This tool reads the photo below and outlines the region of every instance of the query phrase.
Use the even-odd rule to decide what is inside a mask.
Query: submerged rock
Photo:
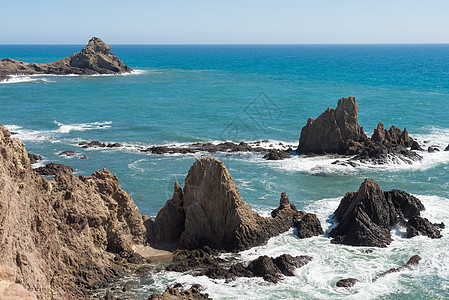
[[[328,235],[334,239],[331,242],[357,246],[368,246],[385,247],[391,242],[390,227],[399,223],[406,224],[406,220],[418,216],[424,207],[419,199],[403,191],[395,190],[382,192],[379,185],[371,179],[367,178],[362,184],[358,192],[347,193],[334,213],[334,220],[339,223]],[[435,238],[436,234],[425,234]],[[429,231],[423,229],[425,233]],[[406,226],[412,226],[411,223]]]
[[[71,157],[69,156],[74,156],[77,154],[73,151],[67,150],[68,151],[63,151],[58,154],[58,155],[62,156],[66,156]]]
[[[406,128],[402,131],[393,125],[389,130],[384,129],[384,124],[380,121],[371,138],[368,138],[365,134],[362,127],[358,124],[358,107],[354,97],[340,98],[336,110],[329,108],[316,119],[309,118],[306,125],[302,129],[298,147],[296,152],[307,154],[337,154],[353,156],[352,160],[359,161],[367,161],[377,164],[383,164],[387,163],[391,160],[400,160],[409,163],[413,161],[418,161],[422,159],[420,155],[408,149],[414,145],[413,141],[410,137]],[[347,165],[352,165],[346,162]]]
[[[45,179],[32,169],[30,160],[23,144],[17,139],[11,139],[9,132],[4,126],[0,126],[0,172],[2,176],[0,183],[0,234],[2,252],[0,250],[0,269],[4,266],[9,266],[15,274],[15,282],[20,282],[26,289],[35,293],[42,299],[85,299],[89,289],[115,277],[121,272],[123,265],[113,258],[131,257],[136,246],[143,247],[146,232],[138,209],[129,195],[120,188],[117,177],[105,169],[97,171],[89,177],[75,176],[70,167],[62,166],[51,180]]]
[[[111,52],[111,47],[97,37],[93,37],[89,41],[87,45],[80,51],[70,56],[60,60],[48,63],[26,63],[7,58],[0,61],[0,74],[0,79],[5,79],[6,75],[24,75],[47,74],[63,75],[72,74],[86,75],[103,74],[113,74],[128,73],[133,70],[126,65]]]
[[[213,158],[200,158],[192,166],[185,180],[185,185],[183,190],[176,184],[174,195],[161,210],[158,214],[153,225],[150,240],[153,244],[166,245],[189,249],[198,249],[205,246],[220,250],[233,251],[239,251],[263,244],[270,238],[288,230],[293,226],[293,221],[301,219],[306,213],[297,210],[284,193],[281,199],[279,208],[273,211],[272,216],[267,218],[262,217],[243,201],[231,176],[223,163]]]

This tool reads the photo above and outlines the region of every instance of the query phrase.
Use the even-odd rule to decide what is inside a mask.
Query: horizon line
[[[128,46],[137,45],[155,45],[153,46],[162,45],[160,46],[169,45],[178,45],[182,46],[193,45],[206,45],[204,46],[213,45],[221,45],[223,46],[228,45],[232,46],[233,45],[269,45],[329,45],[448,45],[449,42],[411,42],[383,43],[385,42],[373,43],[369,42],[363,43],[349,43],[106,43],[112,45],[130,45]],[[83,44],[75,43],[0,43],[0,45],[64,45],[68,46],[73,45],[87,45],[87,43],[81,43]]]

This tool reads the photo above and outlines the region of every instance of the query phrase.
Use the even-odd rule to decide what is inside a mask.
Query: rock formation
[[[133,70],[126,65],[111,52],[111,47],[97,37],[93,37],[85,47],[79,52],[60,60],[48,63],[26,63],[7,58],[0,61],[0,81],[6,79],[8,75],[24,75],[47,74],[63,75],[74,74],[83,75],[106,74],[113,74],[128,73]]]
[[[223,163],[213,158],[201,158],[196,161],[188,172],[183,191],[179,185],[175,185],[175,191],[172,199],[161,209],[152,225],[152,232],[150,240],[153,244],[169,245],[173,248],[199,249],[203,246],[208,246],[214,249],[230,251],[239,251],[263,244],[270,238],[288,230],[293,226],[294,220],[299,220],[306,214],[296,209],[293,204],[289,203],[288,197],[283,193],[279,208],[273,211],[272,216],[267,218],[262,217],[244,202],[231,176]]]
[[[384,124],[380,121],[371,138],[368,138],[365,134],[362,127],[358,124],[358,106],[354,97],[340,98],[336,110],[329,108],[316,119],[309,118],[306,125],[302,129],[298,147],[296,152],[307,154],[337,154],[354,156],[353,161],[369,161],[378,164],[387,163],[389,158],[395,157],[407,162],[416,161],[422,159],[421,156],[407,148],[413,146],[415,150],[419,150],[419,144],[410,138],[406,128],[402,131],[394,126],[388,130],[384,129]]]
[[[417,266],[421,260],[422,258],[418,255],[413,255],[408,261],[407,263],[400,267],[396,268],[392,268],[386,271],[376,275],[372,280],[374,282],[378,280],[378,279],[387,275],[391,273],[394,273],[410,269]],[[355,278],[346,278],[348,279],[343,279],[339,280],[336,284],[337,287],[342,287],[349,288],[355,285],[359,280]]]
[[[362,184],[358,191],[347,193],[340,203],[338,208],[334,213],[334,220],[339,223],[328,235],[334,239],[331,242],[357,246],[368,246],[385,247],[392,241],[389,228],[399,223],[409,226],[414,226],[406,223],[406,219],[411,220],[420,214],[424,207],[419,199],[403,191],[394,190],[382,192],[380,186],[374,181],[368,178]],[[416,234],[420,232],[432,237],[439,237],[434,231],[440,231],[439,227],[444,225],[437,225],[429,223],[429,224],[413,227]],[[426,234],[432,229],[433,234]]]
[[[116,276],[123,267],[113,258],[132,258],[136,245],[144,245],[146,232],[138,209],[128,194],[119,188],[118,178],[105,169],[97,171],[89,177],[75,176],[69,167],[63,168],[50,180],[43,178],[31,168],[30,160],[23,144],[17,138],[11,138],[10,133],[4,126],[0,126],[0,265],[0,269],[10,268],[14,282],[22,285],[41,299],[85,299],[86,290]]]
[[[200,299],[209,300],[213,299],[208,297],[210,295],[201,293],[199,289],[195,286],[190,287],[189,289],[183,290],[177,284],[173,287],[168,287],[162,295],[156,294],[150,295],[147,300],[202,300]]]

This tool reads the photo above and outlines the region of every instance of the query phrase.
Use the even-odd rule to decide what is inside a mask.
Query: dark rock
[[[28,158],[30,159],[30,163],[33,164],[38,162],[42,160],[42,156],[34,154],[28,153]]]
[[[180,299],[187,300],[199,300],[203,299],[207,300],[211,300],[213,299],[209,298],[208,294],[204,294],[200,292],[197,288],[192,286],[192,287],[186,290],[182,290],[178,287],[168,287],[162,295],[156,294],[150,295],[147,300],[176,300]]]
[[[176,189],[174,198],[168,201],[167,205],[159,212],[154,223],[153,230],[150,240],[153,244],[173,244],[188,249],[198,249],[205,245],[218,250],[239,251],[263,244],[270,238],[288,230],[293,226],[293,220],[303,216],[304,212],[298,211],[285,197],[281,199],[281,206],[273,212],[272,217],[265,218],[256,213],[252,208],[243,201],[233,180],[223,163],[213,158],[201,158],[194,163],[187,176],[182,194],[179,185]]]
[[[411,146],[411,150],[423,151],[423,149],[419,144],[417,141],[413,141]]]
[[[413,146],[413,139],[410,138],[406,128],[402,131],[394,126],[387,130],[384,128],[384,124],[380,121],[371,138],[368,138],[365,134],[362,127],[358,124],[358,107],[354,97],[340,99],[335,110],[329,108],[315,120],[309,117],[306,125],[302,129],[298,147],[296,152],[307,154],[339,154],[343,155],[354,156],[351,160],[380,164],[384,164],[389,162],[392,156],[399,160],[407,162],[418,161],[423,158],[419,155],[406,148]]]
[[[445,149],[444,151],[449,151],[449,144]]]
[[[373,282],[384,276],[389,274],[399,272],[408,269],[412,269],[412,267],[417,266],[421,260],[422,258],[418,255],[414,255],[409,259],[407,263],[400,267],[396,268],[392,268],[387,271],[383,272],[379,274],[373,278]]]
[[[184,272],[193,270],[204,269],[218,265],[224,262],[224,260],[216,256],[217,252],[214,251],[208,247],[203,247],[202,249],[192,250],[176,250],[173,254],[173,262],[165,268],[168,271]]]
[[[405,223],[405,219],[419,214],[424,208],[420,200],[413,196],[402,191],[394,190],[386,192],[382,192],[379,185],[371,179],[367,178],[362,184],[358,192],[352,193],[347,193],[334,213],[334,218],[338,223],[337,227],[331,230],[329,236],[333,238],[332,243],[340,243],[357,246],[368,246],[385,247],[391,242],[390,227],[400,222]]]
[[[280,271],[276,266],[271,258],[265,255],[260,257],[253,261],[248,265],[247,269],[251,272],[257,277],[263,277],[264,280],[276,283],[283,277]]]
[[[272,260],[276,266],[281,272],[283,275],[288,276],[295,276],[294,271],[295,269],[303,266],[312,260],[312,257],[308,256],[300,256],[292,257],[292,256],[288,254],[284,254]]]
[[[291,156],[291,155],[288,151],[278,150],[270,150],[270,152],[269,152],[263,156],[264,159],[269,160],[281,160],[292,157]]]
[[[442,237],[441,233],[441,229],[445,227],[443,223],[439,224],[432,224],[428,219],[418,216],[413,216],[408,220],[407,224],[407,239],[418,235],[422,235],[426,236],[430,238],[440,238]]]
[[[119,143],[115,142],[116,143],[110,143],[105,146],[109,148],[114,148],[123,147],[123,145]]]
[[[133,253],[128,257],[127,261],[130,263],[135,264],[142,264],[146,262],[145,258],[141,255],[137,253]]]
[[[70,167],[62,164],[52,163],[54,162],[50,163],[49,163],[42,167],[37,167],[39,168],[34,169],[38,174],[48,176],[53,176],[57,174],[62,171],[68,170],[73,173],[73,169]]]
[[[110,52],[112,48],[97,37],[93,37],[85,47],[81,51],[63,59],[54,62],[37,64],[38,63],[28,63],[12,60],[14,59],[4,59],[0,61],[0,80],[5,79],[5,75],[23,75],[46,74],[64,75],[71,74],[87,75],[102,74],[113,74],[128,73],[133,70],[126,65],[113,54]]]
[[[299,238],[308,238],[324,234],[324,232],[321,226],[321,224],[316,215],[311,213],[306,213],[301,219],[297,220],[295,220],[293,226],[297,228],[297,234]]]
[[[428,147],[427,151],[428,153],[432,153],[438,150],[436,149],[438,148]]]
[[[354,278],[346,278],[348,279],[343,279],[339,280],[336,284],[337,287],[343,287],[348,288],[354,286],[358,281],[358,279]]]
[[[60,153],[57,155],[64,156],[74,156],[77,154],[73,151],[64,151]]]
[[[82,142],[77,145],[83,146],[81,147],[84,148],[90,148],[94,147],[94,148],[98,147],[102,148],[106,147],[106,144],[98,141],[93,141],[89,142]]]

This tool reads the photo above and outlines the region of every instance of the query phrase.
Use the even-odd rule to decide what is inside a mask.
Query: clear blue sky
[[[91,36],[101,37],[105,42],[113,44],[126,43],[146,43],[155,44],[178,43],[322,43],[449,43],[449,0],[294,0],[226,0],[222,1],[206,0],[139,0],[105,1],[101,0],[79,1],[55,0],[28,1],[18,0],[2,0],[0,7],[0,43],[85,44]]]

